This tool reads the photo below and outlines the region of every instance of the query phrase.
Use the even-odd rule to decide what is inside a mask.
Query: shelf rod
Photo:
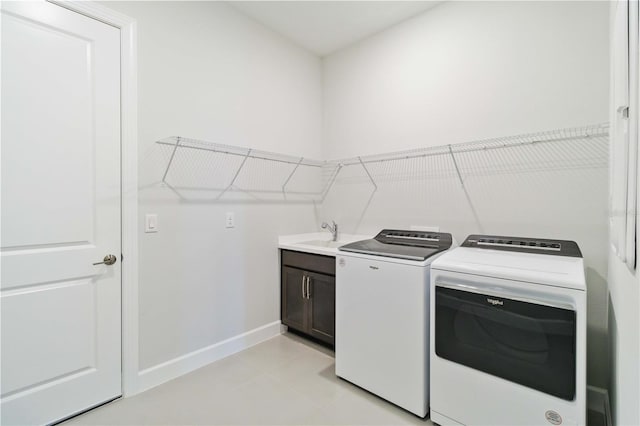
[[[304,159],[304,157],[301,157],[297,164],[296,164],[294,168],[283,184],[282,189],[283,196],[286,200],[286,186],[294,175],[300,165]]]
[[[176,186],[170,185],[167,182],[167,186],[171,186],[172,189],[177,190],[184,190],[200,192],[223,191],[225,188],[205,188],[201,187],[179,186],[181,185]],[[228,188],[226,192],[233,192],[237,191],[246,192],[252,192],[268,194],[281,194],[281,189],[273,190],[264,189],[254,190],[250,191],[242,188],[232,187],[233,188]],[[321,196],[323,194],[321,192],[311,191],[288,191],[287,193],[291,195],[317,196]]]
[[[180,145],[180,148],[185,148],[204,151],[244,157],[248,154],[228,151],[212,148],[201,147],[186,145]],[[272,158],[267,157],[253,154],[249,157],[253,158],[268,161],[290,164],[298,164],[298,162],[293,160],[288,160]],[[308,162],[304,163],[300,164],[304,166],[315,167],[322,167],[323,165],[318,162]],[[175,146],[177,145],[169,142],[161,141],[157,141],[158,144],[171,146]],[[249,148],[249,152],[253,151]],[[174,150],[178,148],[174,148]]]
[[[162,182],[166,184],[166,178],[173,161],[175,155],[178,147],[180,143],[181,139],[180,137],[177,137],[176,142],[169,161],[166,168],[165,172],[162,178]],[[172,145],[174,144],[170,144],[168,145]]]

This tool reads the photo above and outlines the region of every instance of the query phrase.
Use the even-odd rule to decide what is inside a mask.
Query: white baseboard
[[[206,365],[241,351],[259,343],[279,335],[283,333],[283,327],[280,321],[275,321],[239,335],[184,355],[143,370],[138,373],[138,393],[149,389],[193,371]]]

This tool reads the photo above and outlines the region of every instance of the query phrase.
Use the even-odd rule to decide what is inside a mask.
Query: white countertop
[[[293,234],[295,235],[279,236],[278,247],[284,249],[335,257],[337,255],[339,246],[353,242],[373,238],[369,235],[346,234],[338,233],[338,242],[332,242],[331,234],[327,232],[315,232],[317,233]]]

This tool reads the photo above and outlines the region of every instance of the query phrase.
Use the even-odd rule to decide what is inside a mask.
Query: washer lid
[[[452,242],[452,238],[451,234],[445,233],[414,231],[394,230],[384,229],[374,239],[362,240],[339,247],[339,251],[352,252],[373,255],[419,261],[423,261],[436,254],[446,250],[451,247]]]

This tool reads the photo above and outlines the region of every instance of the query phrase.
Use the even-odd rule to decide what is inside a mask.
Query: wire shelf
[[[157,141],[158,144],[171,146],[176,148],[181,148],[206,151],[223,154],[289,164],[316,167],[322,167],[326,162],[271,152],[235,146],[209,142],[200,140],[177,136],[173,136]]]
[[[215,193],[215,199],[230,197],[232,193],[240,193],[254,199],[273,200],[297,198],[304,200],[317,199],[322,193],[321,178],[326,162],[272,152],[210,142],[178,136],[174,136],[157,141],[156,143],[172,150],[161,181],[175,191],[209,191]]]
[[[464,189],[464,179],[470,176],[606,167],[608,163],[608,122],[594,125],[445,145],[328,161],[323,161],[175,136],[156,142],[172,151],[161,181],[174,189],[188,189],[216,191],[215,199],[231,197],[231,193],[241,193],[258,200],[287,200],[323,201],[337,180],[342,184],[369,182],[375,192],[381,182],[433,179],[457,179]],[[345,168],[360,167],[360,173],[344,173]]]
[[[594,137],[609,137],[609,123],[602,123],[593,125],[526,134],[453,144],[434,146],[395,152],[355,157],[339,160],[332,160],[345,166],[367,164],[381,162],[404,160],[428,156],[443,155],[479,151],[485,151],[504,148],[512,148],[522,146],[582,139]]]

